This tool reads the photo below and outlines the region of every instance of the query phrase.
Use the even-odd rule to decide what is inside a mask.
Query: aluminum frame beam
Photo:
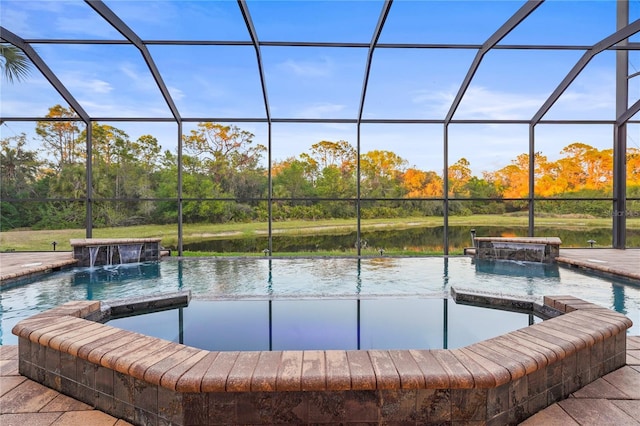
[[[393,0],[385,0],[377,24],[375,28],[369,45],[362,88],[358,112],[358,124],[361,121],[363,113],[364,106],[368,84],[372,62],[374,51],[376,47],[383,28],[393,2]]]
[[[248,7],[245,0],[238,0],[238,4],[240,9],[252,42],[252,44],[256,52],[257,63],[263,95],[267,120],[270,124],[271,119],[270,106],[268,99],[268,96],[266,84],[266,79],[263,66],[259,41]]]

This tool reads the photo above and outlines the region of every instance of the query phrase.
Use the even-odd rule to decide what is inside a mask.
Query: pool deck
[[[573,393],[566,399],[550,406],[520,424],[528,426],[570,425],[640,425],[640,336],[627,336],[627,357],[625,366],[593,382]],[[20,425],[111,425],[124,426],[129,424],[28,379],[18,373],[18,351],[16,345],[0,346],[0,422],[3,426]],[[617,250],[611,249],[561,249],[558,262],[590,270],[595,270],[605,274],[618,275],[640,280],[640,272],[637,266],[640,260],[640,249]],[[41,253],[0,253],[0,283],[72,266],[75,262],[70,252],[45,252]]]

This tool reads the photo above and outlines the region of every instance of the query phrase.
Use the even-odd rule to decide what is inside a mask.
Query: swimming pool
[[[309,298],[244,299],[209,301],[193,301],[186,307],[110,320],[107,325],[211,351],[334,350],[407,349],[456,349],[525,327],[542,320],[529,313],[513,312],[459,304],[447,298],[382,296],[353,298]]]
[[[476,263],[469,257],[437,257],[407,258],[381,257],[377,258],[228,258],[168,259],[158,262],[95,269],[79,268],[55,273],[32,282],[3,289],[0,294],[1,338],[3,344],[16,344],[17,338],[10,333],[13,326],[22,319],[72,300],[101,300],[116,299],[189,289],[195,301],[216,300],[222,298],[258,298],[275,300],[281,298],[324,298],[333,297],[384,298],[399,297],[442,298],[447,296],[451,287],[511,296],[527,296],[541,299],[545,295],[573,295],[623,313],[633,320],[634,324],[629,333],[633,335],[640,335],[640,287],[620,280],[595,277],[576,270],[550,265],[523,263]]]

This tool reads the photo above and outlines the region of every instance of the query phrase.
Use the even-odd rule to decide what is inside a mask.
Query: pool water
[[[59,272],[3,289],[0,293],[0,344],[16,344],[18,339],[11,332],[12,327],[20,320],[71,300],[102,300],[117,299],[190,289],[194,301],[214,301],[221,298],[253,299],[318,298],[384,299],[413,297],[442,299],[448,296],[450,289],[490,292],[498,295],[534,297],[540,301],[544,295],[572,295],[625,314],[634,322],[629,334],[640,335],[640,286],[617,279],[605,279],[555,265],[510,262],[476,263],[470,257],[437,257],[407,258],[382,257],[378,258],[228,258],[168,259],[158,262],[89,269],[79,268]]]
[[[450,299],[434,298],[385,296],[370,298],[327,298],[303,299],[192,301],[188,307],[112,320],[108,324],[121,328],[211,351],[225,351],[367,349],[454,349],[525,327],[542,320],[532,315],[457,304]]]

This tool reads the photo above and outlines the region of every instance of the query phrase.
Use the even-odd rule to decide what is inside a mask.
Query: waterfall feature
[[[142,244],[129,244],[125,245],[117,245],[120,259],[120,264],[131,263],[139,263],[141,255],[142,248]]]
[[[524,243],[512,242],[493,242],[494,254],[496,259],[518,260],[544,263],[545,255],[545,244]]]
[[[92,269],[95,265],[95,263],[100,247],[102,246],[95,246],[93,247],[88,247],[90,256],[90,266]]]
[[[501,260],[520,261],[540,263],[552,263],[559,255],[560,239],[556,237],[476,237],[477,245],[475,258],[482,259]]]
[[[129,263],[136,263],[159,260],[161,255],[160,238],[101,238],[99,239],[87,238],[85,239],[71,239],[70,243],[73,249],[73,257],[78,261],[77,265],[83,267],[94,267],[114,265]]]

